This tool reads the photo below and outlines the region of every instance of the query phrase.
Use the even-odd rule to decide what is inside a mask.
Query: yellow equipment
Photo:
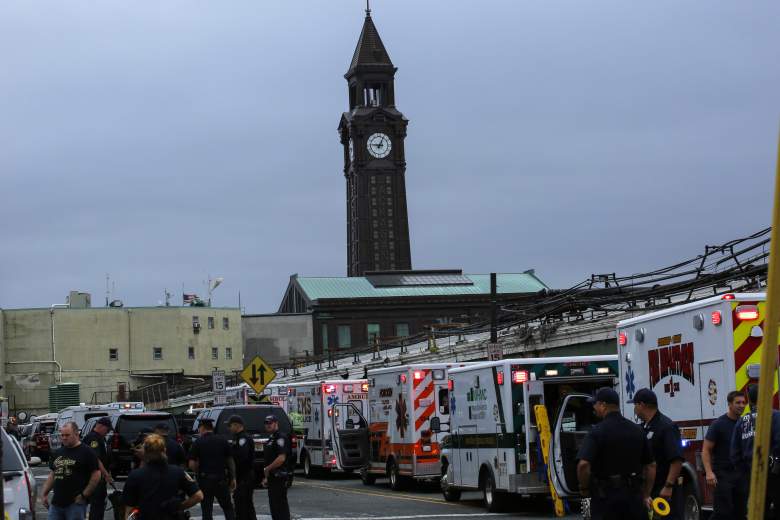
[[[563,517],[565,513],[564,507],[562,499],[558,496],[553,484],[551,474],[551,462],[549,459],[549,449],[551,437],[551,431],[547,411],[545,405],[535,405],[534,410],[544,463],[547,467],[547,475],[556,517]]]
[[[658,498],[653,499],[652,504],[653,510],[660,516],[667,516],[670,512],[670,506],[667,500],[661,497],[656,497]]]

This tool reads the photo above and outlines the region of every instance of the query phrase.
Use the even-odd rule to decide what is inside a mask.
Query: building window
[[[388,237],[391,239],[395,238],[394,237],[394,233],[392,229],[388,230]]]
[[[162,347],[153,347],[153,360],[162,360],[163,358],[163,352]]]
[[[322,324],[321,329],[321,335],[322,347],[323,351],[327,351],[329,349],[328,340],[328,328],[327,324]]]
[[[390,176],[389,175],[385,177],[386,184],[390,184],[392,180]]]
[[[208,317],[207,320],[209,329],[214,329],[215,325],[214,321],[214,317]]]
[[[380,324],[374,323],[368,323],[367,326],[367,333],[369,346],[374,344],[379,339],[380,335]]]
[[[338,325],[338,348],[351,348],[351,329],[349,325]]]
[[[188,359],[193,360],[195,359],[195,350],[193,346],[188,346]]]
[[[229,330],[229,318],[227,317],[223,317],[222,322],[222,326],[223,330]]]
[[[389,184],[387,187],[386,185],[386,193],[389,195],[393,194],[392,193],[392,188]]]
[[[393,215],[393,209],[390,207],[388,207],[387,212],[388,217],[392,217]]]
[[[371,202],[372,206],[376,206],[377,205],[377,201],[376,197],[372,197],[371,200]]]
[[[109,361],[117,361],[118,359],[118,349],[116,348],[110,348],[109,351]]]
[[[379,234],[377,230],[374,230],[373,232],[373,236],[374,240],[377,240],[379,238]]]
[[[395,326],[395,336],[398,337],[405,337],[409,336],[409,327],[408,323],[396,323]]]
[[[378,222],[377,220],[373,220],[372,223],[373,227],[378,227]]]
[[[212,347],[211,352],[211,356],[212,360],[217,360],[218,358],[218,348],[216,347]]]
[[[230,347],[226,347],[225,350],[225,359],[228,360],[232,360],[232,348]]]
[[[372,184],[376,184],[376,176],[372,175],[370,178],[371,185]]]

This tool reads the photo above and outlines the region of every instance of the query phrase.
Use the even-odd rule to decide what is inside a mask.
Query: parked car
[[[148,412],[134,413],[122,413],[109,416],[112,422],[112,430],[107,433],[106,440],[109,462],[109,470],[113,476],[126,475],[132,469],[135,456],[133,450],[134,446],[142,442],[145,433],[151,433],[157,424],[166,423],[169,429],[169,435],[176,435],[177,442],[181,443],[181,438],[178,434],[178,429],[175,419],[169,412]],[[82,430],[82,435],[89,433]],[[92,427],[95,421],[91,421]]]
[[[263,450],[269,436],[265,429],[264,420],[269,415],[274,415],[278,421],[280,431],[290,436],[292,453],[288,460],[289,471],[288,487],[292,485],[297,457],[297,439],[294,434],[291,422],[287,414],[281,407],[272,404],[262,405],[243,405],[219,406],[204,410],[198,416],[193,425],[193,440],[198,437],[197,430],[200,420],[206,418],[213,420],[216,434],[220,434],[231,440],[231,435],[228,425],[228,419],[234,415],[240,416],[244,421],[244,426],[247,434],[253,437],[255,445],[255,455],[254,468],[258,487],[261,481],[265,464]]]
[[[37,495],[37,484],[21,446],[16,439],[9,435],[0,427],[3,447],[2,458],[2,467],[4,491],[4,503],[5,519],[14,520],[34,520]],[[41,460],[37,457],[33,457],[29,463],[33,465],[40,464]]]
[[[50,453],[50,445],[49,441],[51,433],[55,430],[56,416],[49,418],[44,416],[40,416],[31,423],[31,428],[28,436],[25,440],[24,449],[28,458],[35,456],[47,461]],[[53,414],[45,414],[48,416]]]

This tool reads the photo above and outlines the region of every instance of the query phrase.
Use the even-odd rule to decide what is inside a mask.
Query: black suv
[[[255,447],[255,458],[254,467],[258,487],[262,479],[264,464],[264,446],[269,437],[265,429],[264,420],[269,415],[273,415],[277,418],[280,431],[284,433],[290,438],[292,453],[288,458],[289,474],[288,487],[292,485],[296,457],[297,441],[292,430],[292,425],[286,413],[280,407],[273,405],[236,405],[232,406],[219,406],[202,411],[198,416],[193,425],[193,442],[197,435],[197,428],[202,419],[208,418],[214,420],[214,430],[216,434],[220,434],[232,442],[232,437],[228,425],[228,419],[235,414],[243,419],[246,432],[254,439]]]
[[[179,443],[178,429],[175,419],[171,414],[164,412],[136,412],[119,414],[110,416],[113,429],[106,435],[106,440],[109,462],[109,470],[112,475],[127,475],[132,468],[134,456],[133,445],[140,441],[145,430],[152,432],[157,424],[167,423],[170,436],[174,436]]]

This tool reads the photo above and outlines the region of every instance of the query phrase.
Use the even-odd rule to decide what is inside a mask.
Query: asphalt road
[[[380,480],[373,486],[364,486],[358,477],[336,474],[320,479],[305,479],[298,473],[294,484],[287,494],[293,518],[301,520],[374,520],[459,519],[520,518],[533,520],[554,518],[550,504],[515,501],[505,513],[488,514],[482,507],[479,493],[465,493],[461,501],[454,503],[445,502],[436,485],[422,484],[403,492],[393,492],[386,481]],[[270,520],[266,490],[256,490],[254,496],[258,519]],[[46,478],[47,468],[34,468],[40,486]],[[197,506],[191,510],[193,520],[201,518],[201,509]],[[215,503],[215,520],[225,519],[219,507]],[[39,504],[37,510],[41,518],[46,518],[46,511]],[[105,514],[105,520],[113,520],[112,511]],[[577,518],[573,515],[567,518]]]

